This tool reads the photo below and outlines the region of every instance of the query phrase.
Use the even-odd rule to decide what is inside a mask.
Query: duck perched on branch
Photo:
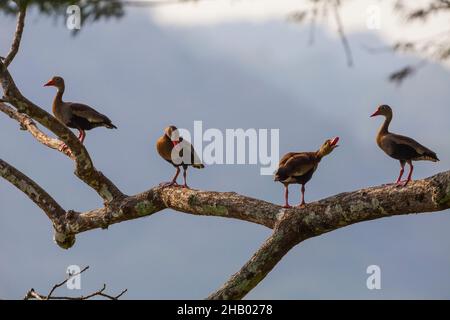
[[[183,167],[183,176],[184,182],[183,187],[188,189],[187,180],[187,170],[189,166],[199,169],[205,168],[200,159],[195,151],[193,146],[187,141],[180,137],[178,130],[175,126],[170,126],[164,129],[164,133],[157,141],[156,147],[159,154],[162,158],[172,164],[176,168],[176,172],[171,182],[160,184],[163,186],[178,186],[177,179],[180,172],[180,167]]]
[[[389,156],[397,160],[399,160],[401,169],[396,184],[406,186],[411,181],[413,170],[413,166],[412,161],[416,161],[423,160],[435,162],[439,161],[437,154],[411,138],[389,132],[389,126],[392,120],[393,116],[392,108],[387,105],[380,105],[377,109],[370,117],[380,116],[384,116],[385,120],[378,132],[376,139],[378,146]],[[407,162],[410,168],[408,176],[405,181],[401,181],[404,171],[404,167]]]
[[[84,104],[69,102],[64,102],[62,99],[65,89],[64,78],[55,75],[52,79],[47,82],[44,86],[53,86],[58,89],[53,102],[52,110],[55,117],[66,126],[70,128],[76,129],[80,132],[78,138],[82,144],[85,138],[85,131],[98,127],[105,127],[109,129],[117,129],[117,128],[108,117],[98,112],[89,106]],[[62,149],[66,149],[68,147],[63,144]]]
[[[284,155],[280,161],[278,170],[276,171],[274,180],[283,183],[285,187],[285,203],[284,208],[290,208],[288,197],[289,192],[288,188],[289,184],[301,184],[301,201],[300,206],[305,206],[305,200],[304,196],[305,192],[305,184],[311,179],[319,164],[322,158],[331,153],[338,146],[339,136],[331,139],[326,140],[319,150],[314,152],[291,152]]]

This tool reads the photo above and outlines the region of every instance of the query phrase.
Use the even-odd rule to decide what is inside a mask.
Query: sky
[[[399,88],[386,80],[389,73],[409,63],[415,63],[424,57],[392,53],[374,54],[365,50],[367,46],[384,47],[396,40],[389,24],[376,31],[353,23],[373,1],[365,1],[367,6],[349,4],[345,11],[349,18],[348,35],[356,64],[350,68],[346,65],[344,53],[332,25],[318,25],[315,45],[308,45],[309,27],[287,22],[285,16],[292,2],[287,0],[277,7],[266,1],[232,1],[234,9],[224,10],[227,4],[188,4],[184,11],[175,6],[129,9],[123,19],[85,25],[74,38],[61,22],[30,12],[20,52],[9,69],[24,95],[49,111],[55,90],[41,86],[54,75],[62,75],[66,81],[65,100],[87,103],[110,117],[120,129],[112,131],[100,128],[87,133],[86,145],[97,167],[128,194],[141,192],[171,177],[175,170],[156,154],[155,143],[167,124],[191,129],[195,120],[202,120],[204,128],[275,128],[280,130],[280,152],[316,150],[328,137],[340,136],[340,147],[322,161],[314,177],[307,186],[306,201],[314,201],[338,193],[389,182],[398,177],[398,163],[384,155],[374,141],[381,119],[368,118],[379,103],[389,103],[394,109],[393,131],[411,136],[436,152],[442,161],[417,163],[414,177],[423,178],[448,169],[450,164],[448,110],[450,76],[448,66],[431,61]],[[95,230],[78,235],[75,247],[64,251],[52,242],[52,227],[47,217],[27,198],[6,181],[0,181],[0,298],[21,299],[31,287],[44,293],[64,277],[68,265],[91,266],[83,276],[81,292],[61,289],[60,294],[85,294],[106,284],[112,294],[128,288],[127,299],[202,299],[218,288],[247,261],[270,234],[268,228],[238,220],[193,216],[166,210],[149,217],[117,224],[106,230]],[[386,218],[346,227],[306,241],[295,247],[246,298],[251,299],[379,299],[450,298],[450,243],[448,211],[438,213]],[[64,208],[81,211],[103,206],[100,198],[73,175],[73,163],[64,156],[39,144],[7,117],[0,115],[0,125],[4,139],[0,139],[1,157],[31,177],[48,191]],[[269,176],[260,176],[258,165],[211,165],[204,169],[189,171],[189,184],[196,189],[236,192],[275,203],[283,203],[283,188]],[[0,53],[8,50],[15,24],[13,17],[0,17]],[[381,290],[367,290],[367,267],[374,264],[381,267]],[[299,187],[291,186],[291,203],[299,201]],[[409,25],[400,24],[400,31],[409,32]],[[425,36],[436,27],[422,27]]]
[[[174,3],[170,5],[157,6],[153,9],[148,11],[153,20],[160,25],[185,27],[194,26],[211,26],[229,23],[245,22],[251,24],[256,24],[276,20],[280,21],[289,20],[289,16],[294,13],[317,8],[318,12],[317,24],[326,29],[334,37],[338,37],[336,20],[329,9],[324,19],[322,4],[316,5],[311,1],[283,0],[274,1],[270,0],[207,0],[205,1],[193,1],[185,3]],[[441,13],[433,15],[433,19],[428,19],[426,29],[421,21],[409,23],[405,29],[405,17],[393,10],[393,1],[379,0],[366,0],[362,1],[350,0],[344,0],[339,10],[341,18],[344,22],[344,31],[349,32],[358,32],[370,30],[376,31],[377,35],[384,40],[392,42],[400,37],[404,40],[423,39],[449,30],[444,27],[448,22],[448,15]],[[429,0],[404,1],[407,8],[411,9],[425,6]],[[304,20],[304,24],[311,24],[310,16]],[[445,66],[450,67],[450,63],[444,62]]]

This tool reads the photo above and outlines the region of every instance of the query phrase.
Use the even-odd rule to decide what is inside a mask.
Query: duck
[[[427,161],[438,162],[439,160],[436,153],[410,137],[396,134],[389,132],[389,126],[393,117],[393,113],[392,108],[388,105],[384,104],[378,106],[375,112],[369,117],[382,116],[386,117],[380,128],[376,137],[376,143],[388,156],[399,161],[400,163],[400,173],[397,180],[394,184],[401,186],[406,186],[411,181],[414,168],[413,161],[418,161],[422,160]],[[401,181],[404,173],[405,164],[408,164],[410,169],[406,181]]]
[[[109,129],[117,129],[117,128],[108,117],[100,113],[91,107],[87,105],[79,103],[67,102],[62,100],[65,89],[65,82],[63,78],[59,76],[53,76],[48,82],[44,84],[44,87],[52,86],[57,88],[57,92],[54,98],[52,106],[52,111],[55,117],[66,126],[73,129],[77,129],[79,133],[78,139],[83,145],[86,135],[85,131],[100,127],[105,127]],[[68,148],[67,147],[64,143],[61,147],[62,152]]]
[[[310,181],[319,164],[323,157],[324,157],[331,153],[338,146],[339,136],[326,140],[318,150],[314,152],[290,152],[284,155],[280,160],[278,169],[275,173],[274,180],[282,183],[285,188],[285,203],[283,208],[292,208],[289,204],[289,184],[301,184],[301,202],[298,207],[303,207],[306,205],[305,198],[305,186],[308,181]]]
[[[185,140],[179,135],[179,131],[176,126],[172,125],[164,128],[164,134],[157,140],[156,147],[158,154],[165,160],[171,164],[176,168],[176,172],[171,182],[161,183],[160,186],[178,186],[177,179],[180,172],[180,167],[183,167],[183,176],[184,182],[182,186],[184,188],[190,188],[187,184],[187,170],[189,166],[191,166],[197,169],[203,169],[205,166],[201,161],[194,148],[189,142]],[[184,151],[188,150],[190,154],[183,157]]]

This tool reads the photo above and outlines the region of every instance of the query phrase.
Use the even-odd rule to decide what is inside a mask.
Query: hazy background
[[[353,48],[355,66],[348,69],[340,42],[330,27],[318,25],[315,46],[308,46],[309,28],[288,23],[280,14],[261,18],[218,19],[199,23],[181,23],[162,9],[129,9],[124,19],[83,26],[79,35],[74,38],[62,23],[33,13],[29,14],[20,52],[10,68],[17,85],[28,98],[50,111],[55,89],[41,87],[53,75],[62,75],[66,81],[66,100],[87,103],[110,117],[120,130],[97,129],[88,133],[86,143],[97,168],[109,176],[127,195],[140,192],[170,178],[175,171],[156,154],[155,141],[168,124],[192,129],[194,120],[202,120],[204,128],[280,128],[280,153],[297,150],[315,150],[326,138],[339,135],[341,147],[323,161],[313,180],[307,186],[307,202],[341,192],[393,181],[398,175],[398,162],[385,156],[375,143],[375,135],[382,119],[369,119],[377,104],[388,103],[395,109],[392,130],[410,135],[437,152],[441,163],[417,163],[414,177],[421,178],[449,169],[450,163],[449,91],[450,75],[446,66],[431,63],[399,88],[385,80],[389,73],[410,62],[419,61],[420,57],[388,53],[375,55],[367,52],[364,46],[389,46],[388,30],[350,29],[349,38]],[[126,298],[151,299],[180,298],[203,298],[216,289],[243,265],[269,234],[270,230],[255,224],[227,219],[193,216],[166,210],[153,216],[111,226],[107,231],[97,230],[78,235],[76,245],[65,252],[52,242],[52,227],[47,217],[27,198],[6,181],[0,181],[0,298],[22,298],[31,287],[44,293],[64,277],[67,266],[73,264],[92,267],[82,278],[83,292],[59,292],[79,295],[107,284],[111,294],[128,287]],[[388,218],[355,225],[306,241],[291,251],[247,297],[255,299],[356,298],[450,298],[450,216],[446,212]],[[37,181],[67,209],[87,210],[102,206],[101,198],[73,175],[73,163],[62,155],[42,146],[5,115],[0,115],[1,136],[0,143],[1,157]],[[259,176],[259,165],[215,165],[200,171],[191,169],[189,178],[191,187],[205,190],[232,191],[277,203],[283,202],[283,189],[270,176]],[[6,54],[15,26],[15,19],[0,15],[0,52]],[[372,264],[380,265],[382,274],[382,290],[366,289],[366,267]],[[299,202],[299,187],[291,187],[291,203]]]

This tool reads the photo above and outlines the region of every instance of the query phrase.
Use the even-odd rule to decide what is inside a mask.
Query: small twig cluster
[[[115,296],[105,293],[106,287],[105,283],[102,288],[90,294],[83,296],[77,296],[73,297],[69,296],[55,296],[54,294],[57,289],[65,285],[72,277],[77,276],[89,269],[89,266],[87,266],[78,273],[70,274],[66,279],[61,282],[54,285],[53,286],[47,295],[43,295],[39,293],[33,288],[29,290],[23,300],[87,300],[96,297],[101,297],[112,300],[117,300],[127,292],[127,289],[123,290],[122,292]]]

